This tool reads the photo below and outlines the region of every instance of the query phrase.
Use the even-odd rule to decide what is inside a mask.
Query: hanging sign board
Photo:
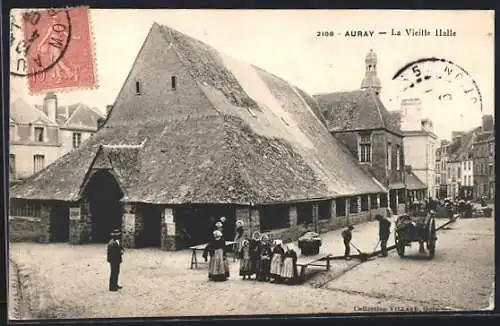
[[[174,224],[174,220],[173,209],[171,208],[166,208],[165,211],[165,223],[168,224]]]

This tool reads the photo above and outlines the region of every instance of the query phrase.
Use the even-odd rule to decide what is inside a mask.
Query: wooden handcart
[[[415,203],[410,206],[409,215],[400,215],[396,221],[395,236],[395,244],[398,255],[402,258],[405,256],[405,248],[414,242],[418,242],[420,246],[425,243],[428,253],[428,258],[433,259],[435,254],[437,237],[436,234],[436,225],[434,215],[427,211],[424,203]]]

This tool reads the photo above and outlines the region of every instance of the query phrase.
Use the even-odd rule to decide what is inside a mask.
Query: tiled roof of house
[[[10,119],[19,124],[28,124],[37,122],[49,126],[56,126],[56,124],[50,120],[44,112],[39,110],[35,107],[29,104],[22,98],[18,98],[10,104]]]
[[[448,147],[449,159],[450,162],[460,161],[469,159],[472,154],[472,146],[475,139],[476,135],[480,130],[480,126],[467,132],[462,136],[452,141]]]
[[[205,44],[167,27],[154,24],[136,60],[129,76],[140,71],[145,88],[143,96],[135,96],[135,80],[128,77],[104,125],[92,138],[45,169],[11,189],[11,197],[40,199],[77,200],[92,164],[110,164],[117,170],[118,180],[125,192],[124,201],[173,204],[188,203],[268,203],[385,192],[384,188],[360,167],[356,160],[341,143],[332,137],[317,115],[314,99],[278,77],[260,69],[228,57]],[[167,86],[157,82],[172,70],[172,61],[161,60],[168,55],[178,58],[183,66],[175,68],[178,73],[187,72],[179,78],[179,87],[188,84],[189,97],[183,100],[164,88],[170,86],[169,74]],[[125,163],[133,155],[133,164]]]
[[[400,119],[398,112],[389,112],[374,91],[370,89],[364,90],[357,90],[345,92],[337,92],[325,94],[319,94],[314,96],[321,108],[321,112],[327,123],[327,127],[331,130],[345,131],[350,130],[375,129],[384,128],[396,134],[401,134]]]

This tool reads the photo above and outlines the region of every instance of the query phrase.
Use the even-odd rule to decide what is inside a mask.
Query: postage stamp
[[[25,11],[18,17],[21,21],[16,21],[16,17],[11,15],[11,52],[14,56],[11,60],[11,76],[26,77],[30,93],[39,93],[49,91],[66,91],[74,89],[80,90],[93,88],[97,86],[96,64],[94,52],[94,45],[88,7],[75,7],[73,8],[33,10]]]
[[[81,7],[49,10],[20,9],[11,26],[11,91],[9,153],[9,214],[10,282],[9,315],[11,319],[229,316],[246,318],[275,315],[384,314],[492,310],[495,275],[495,91],[494,10],[186,10],[98,9]],[[100,67],[97,88],[96,61]]]

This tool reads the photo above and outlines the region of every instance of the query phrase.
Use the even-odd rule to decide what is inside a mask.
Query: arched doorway
[[[94,171],[87,184],[83,195],[87,198],[92,219],[91,236],[92,242],[96,242],[103,243],[108,241],[110,232],[114,229],[121,229],[123,210],[123,206],[120,200],[124,195],[112,171],[107,169],[103,169]]]

